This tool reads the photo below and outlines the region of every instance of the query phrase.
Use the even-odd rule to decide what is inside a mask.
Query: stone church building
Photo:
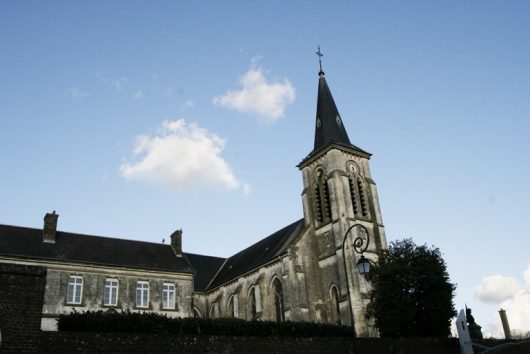
[[[187,253],[182,250],[182,230],[173,232],[170,245],[61,232],[57,230],[58,215],[54,212],[45,215],[43,230],[0,224],[0,262],[45,266],[47,270],[41,329],[54,331],[57,314],[73,311],[126,309],[133,311],[151,311],[174,317],[188,317],[195,316],[208,318],[231,317],[253,320],[288,321],[306,321],[349,325],[353,316],[357,336],[375,336],[377,332],[365,312],[369,297],[370,283],[357,270],[356,265],[361,254],[355,252],[352,243],[357,236],[370,241],[362,256],[376,263],[378,254],[387,247],[375,182],[371,177],[369,162],[371,154],[352,144],[326,81],[324,72],[320,69],[316,114],[314,148],[298,165],[303,178],[302,203],[304,216],[253,245],[230,257],[224,258]]]

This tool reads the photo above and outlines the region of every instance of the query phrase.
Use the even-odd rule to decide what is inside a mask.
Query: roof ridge
[[[164,246],[171,246],[168,244],[162,244],[157,242],[140,240],[130,239],[123,237],[104,236],[98,235],[92,235],[74,232],[57,230],[57,234],[70,235],[74,236],[109,239],[121,241],[132,242],[145,243]],[[5,227],[21,229],[36,231],[41,232],[44,230],[41,228],[29,227],[12,225],[4,224],[0,224],[0,228]]]
[[[182,252],[188,255],[194,256],[207,257],[221,259],[226,259],[227,257],[212,256],[210,255],[201,254],[189,252]]]

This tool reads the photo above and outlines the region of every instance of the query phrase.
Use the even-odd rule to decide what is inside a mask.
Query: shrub
[[[328,337],[349,336],[353,333],[351,327],[303,322],[285,322],[279,323],[267,321],[249,321],[225,318],[215,319],[187,318],[170,318],[164,315],[154,313],[122,312],[109,312],[97,311],[75,312],[59,315],[58,326],[59,331],[99,332],[104,333],[120,332],[137,333],[157,333],[181,335],[210,335],[243,336],[269,336],[276,337],[280,336],[291,337]]]

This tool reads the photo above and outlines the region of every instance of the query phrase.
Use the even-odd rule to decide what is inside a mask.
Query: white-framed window
[[[104,296],[104,305],[107,306],[117,306],[117,304],[119,284],[117,279],[105,279]]]
[[[175,285],[172,283],[163,283],[162,296],[162,305],[163,309],[175,309]]]
[[[149,282],[145,281],[139,281],[137,282],[136,291],[136,307],[141,308],[147,308],[149,304]]]
[[[67,303],[70,304],[81,304],[82,300],[83,282],[83,278],[82,276],[78,276],[72,275],[73,276],[69,276],[68,280],[67,299]]]

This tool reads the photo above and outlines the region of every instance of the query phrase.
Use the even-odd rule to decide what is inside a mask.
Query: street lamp
[[[369,274],[371,265],[369,260],[364,257],[363,253],[367,250],[370,241],[368,229],[362,224],[356,223],[347,230],[342,243],[342,252],[344,269],[346,280],[347,295],[349,307],[350,316],[350,320],[353,332],[353,352],[356,353],[356,342],[355,344],[356,335],[354,319],[349,287],[349,283],[348,274],[345,255],[345,243],[348,237],[350,232],[355,228],[359,227],[363,230],[366,235],[366,239],[360,236],[356,237],[353,242],[353,248],[356,253],[361,255],[361,256],[356,265],[358,270],[361,275],[365,275]]]
[[[357,263],[357,268],[360,274],[363,275],[368,275],[370,271],[370,267],[371,265],[369,260],[367,259],[361,254],[361,257]]]

